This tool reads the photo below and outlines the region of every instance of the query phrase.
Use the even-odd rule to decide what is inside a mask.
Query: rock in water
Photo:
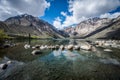
[[[25,49],[29,49],[30,47],[30,45],[29,44],[25,44],[24,47]]]
[[[43,53],[39,50],[33,50],[31,54],[35,55]]]
[[[11,61],[7,61],[7,64],[11,64],[13,62]]]
[[[73,45],[68,45],[67,48],[68,50],[72,50],[73,49]]]
[[[108,52],[112,52],[112,50],[108,49],[104,49],[104,51]]]
[[[60,47],[61,50],[64,50],[64,46],[62,44]]]
[[[74,47],[75,50],[80,50],[80,46],[76,45]]]
[[[91,50],[91,45],[82,45],[80,48],[84,50]]]
[[[6,69],[8,65],[5,63],[1,64],[0,63],[0,68],[4,70],[5,69]]]

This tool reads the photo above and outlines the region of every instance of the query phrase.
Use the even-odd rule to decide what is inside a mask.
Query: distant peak
[[[29,16],[34,17],[31,15],[27,14],[23,14],[18,16],[24,17],[28,17]]]

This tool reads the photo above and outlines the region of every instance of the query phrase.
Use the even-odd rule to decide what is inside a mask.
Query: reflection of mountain
[[[63,57],[69,60],[73,60],[77,59],[80,55],[78,53],[74,53],[70,51],[66,50],[64,51],[60,50],[56,50],[51,53],[55,56],[53,57],[58,57],[59,58]]]
[[[118,17],[114,19],[101,18],[97,18],[89,19],[78,24],[76,27],[70,28],[65,29],[65,33],[66,31],[71,37],[76,38],[101,38],[116,39],[120,39],[120,17]]]
[[[60,31],[59,31],[54,27],[50,24],[44,21],[39,19],[39,18],[31,16],[31,15],[24,14],[24,15],[17,16],[9,18],[3,22],[0,22],[0,29],[4,29],[5,32],[10,35],[15,35],[28,36],[29,32],[32,36],[36,36],[42,38],[49,38],[53,37],[54,38],[59,38],[57,37],[61,38],[63,37]]]

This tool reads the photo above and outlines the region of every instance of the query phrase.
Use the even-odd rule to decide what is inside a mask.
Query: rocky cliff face
[[[93,35],[89,35],[88,38],[97,38],[110,39],[120,39],[120,16],[114,19],[112,19],[112,21],[109,25],[105,26],[104,27],[97,30],[96,31],[97,33],[93,34],[92,33],[96,32],[94,31],[95,32],[90,33]]]
[[[119,30],[120,26],[119,28],[120,22],[120,17],[114,19],[102,18],[97,18],[89,19],[80,23],[75,27],[73,27],[65,29],[65,33],[66,32],[71,36],[69,37],[76,38],[112,38],[112,36],[119,35]],[[120,36],[116,36],[115,38],[119,37]]]
[[[4,29],[7,34],[12,35],[22,35],[27,36],[30,32],[31,36],[36,36],[42,38],[61,38],[63,37],[57,29],[50,24],[44,21],[39,19],[39,18],[31,16],[32,15],[25,14],[23,15],[17,16],[9,18],[8,19],[4,21],[4,24],[8,25],[6,27],[0,26],[1,29]]]
[[[102,19],[98,18],[92,18],[94,19],[89,19],[80,23],[75,27],[73,28],[69,28],[64,31],[68,32],[71,36],[79,37],[83,37],[89,34],[99,28],[109,24],[111,21],[110,19],[105,19],[107,18]]]

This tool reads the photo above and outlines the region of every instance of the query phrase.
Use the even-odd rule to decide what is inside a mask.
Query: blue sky
[[[86,19],[95,17],[106,18],[115,18],[120,15],[120,0],[0,0],[0,20],[3,21],[8,18],[14,16],[24,14],[26,13],[34,16],[44,20],[48,22],[54,26],[59,29],[64,29],[62,28],[67,27],[75,25],[81,22],[81,21],[88,20]]]
[[[46,21],[47,21],[52,24],[55,18],[59,16],[61,16],[64,21],[64,17],[62,17],[60,13],[61,13],[61,11],[67,12],[66,11],[68,12],[68,4],[67,0],[53,0],[55,1],[47,0],[50,1],[51,5],[52,6],[48,7],[50,8],[45,11],[45,15],[41,17],[40,18]]]

